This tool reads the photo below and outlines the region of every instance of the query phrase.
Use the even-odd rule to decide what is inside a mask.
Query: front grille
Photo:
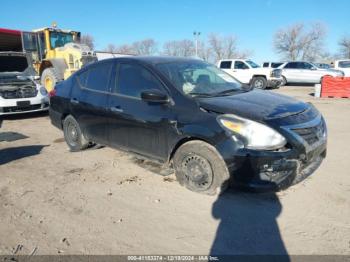
[[[3,113],[21,112],[36,110],[38,110],[42,108],[42,105],[40,104],[36,104],[38,105],[31,105],[23,107],[18,106],[10,107],[3,107],[2,110]],[[45,106],[47,106],[46,104]]]
[[[280,69],[275,69],[271,72],[271,76],[276,78],[280,78],[281,76],[281,74],[282,70]]]
[[[4,91],[0,92],[1,97],[5,99],[14,99],[25,98],[29,98],[36,97],[38,93],[38,91],[36,88],[27,86],[29,87],[22,88],[12,91]]]
[[[315,126],[308,127],[304,128],[292,129],[292,131],[293,131],[299,135],[302,138],[310,145],[312,145],[324,137],[325,133],[325,126],[323,121],[321,119],[320,123]]]

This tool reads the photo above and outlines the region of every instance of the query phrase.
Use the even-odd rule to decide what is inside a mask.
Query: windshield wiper
[[[187,94],[189,95],[196,96],[211,97],[216,94],[212,94],[197,92],[191,92]]]
[[[229,89],[227,90],[223,90],[225,91],[218,92],[214,94],[213,95],[213,96],[217,96],[230,94],[232,93],[242,91],[238,89]]]

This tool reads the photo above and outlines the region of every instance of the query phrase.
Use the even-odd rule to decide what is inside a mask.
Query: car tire
[[[53,90],[57,82],[60,81],[60,78],[55,68],[49,67],[44,70],[41,76],[41,81],[42,87],[43,85],[48,92],[49,92]]]
[[[75,152],[80,151],[85,149],[89,146],[89,142],[84,136],[79,125],[79,124],[73,116],[69,115],[64,119],[63,124],[64,137],[67,144],[70,149],[70,151]]]
[[[229,172],[225,162],[216,149],[211,145],[202,141],[194,140],[196,141],[191,141],[184,144],[179,147],[174,155],[173,162],[176,178],[181,185],[192,191],[204,194],[215,195],[224,192],[227,188],[229,184]]]
[[[262,77],[254,77],[251,83],[251,86],[256,89],[266,89],[267,85],[267,81],[266,78]]]
[[[281,86],[286,86],[287,84],[287,80],[283,75],[282,77],[282,81]]]

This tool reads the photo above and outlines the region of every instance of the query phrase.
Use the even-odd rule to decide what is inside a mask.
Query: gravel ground
[[[151,162],[139,160],[126,153],[108,148],[97,148],[75,153],[69,152],[63,138],[62,132],[51,126],[47,114],[40,114],[5,118],[0,133],[13,132],[13,141],[0,141],[0,255],[11,254],[103,254],[206,254],[210,253],[223,254],[350,254],[350,161],[349,157],[350,99],[316,99],[311,96],[314,88],[293,86],[282,88],[273,92],[283,93],[314,104],[325,116],[329,130],[328,156],[319,169],[309,178],[285,191],[274,194],[253,194],[231,190],[219,197],[207,196],[193,193],[180,186],[173,175],[166,177],[159,176],[159,167]]]

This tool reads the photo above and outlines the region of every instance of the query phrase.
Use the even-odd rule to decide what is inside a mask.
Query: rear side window
[[[112,65],[112,63],[101,63],[103,64],[98,64],[89,68],[87,76],[83,75],[81,80],[86,82],[85,86],[88,90],[89,89],[97,91],[106,92],[108,91],[108,86],[110,77],[110,73]],[[85,80],[84,77],[88,78]]]
[[[269,63],[265,63],[267,62],[263,63],[263,67],[266,68],[264,67],[269,67]]]
[[[117,93],[128,96],[140,98],[141,96],[141,92],[150,89],[163,90],[163,87],[160,81],[150,72],[146,69],[140,65],[134,64],[120,64],[119,70],[118,79]]]
[[[223,69],[231,69],[232,63],[232,61],[222,61],[220,64],[220,68]]]
[[[89,70],[86,70],[82,72],[77,76],[79,77],[77,77],[79,82],[81,86],[86,87],[86,84],[88,76]]]

